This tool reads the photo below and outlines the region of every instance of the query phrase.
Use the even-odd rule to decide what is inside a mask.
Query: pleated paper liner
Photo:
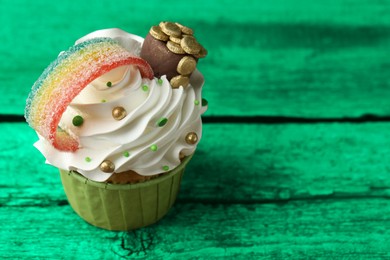
[[[81,175],[72,171],[60,170],[62,183],[70,205],[79,216],[92,225],[109,230],[131,230],[147,226],[156,222],[165,216],[174,203],[178,194],[182,176],[186,165],[193,156],[189,156],[184,159],[180,165],[173,170],[157,178],[140,183],[132,184],[113,184],[96,182],[88,179]]]

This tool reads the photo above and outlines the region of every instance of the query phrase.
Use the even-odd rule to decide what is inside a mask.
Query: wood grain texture
[[[221,203],[248,203],[320,198],[331,198],[390,197],[389,165],[386,160],[390,153],[390,123],[375,123],[373,124],[319,124],[297,125],[204,125],[204,134],[196,153],[185,172],[179,198],[183,202],[199,201]],[[4,137],[0,141],[0,147],[5,147],[0,153],[1,190],[0,197],[1,206],[11,206],[54,205],[63,203],[65,199],[57,171],[54,167],[44,165],[44,157],[31,145],[36,140],[35,133],[25,124],[1,124],[0,135]]]
[[[246,1],[238,5],[232,0],[216,2],[203,0],[192,3],[164,2],[164,6],[175,8],[158,8],[152,3],[125,1],[114,2],[104,1],[92,4],[88,1],[77,4],[70,2],[60,4],[38,0],[33,2],[19,1],[18,5],[12,1],[4,0],[1,6],[0,22],[7,25],[0,28],[3,37],[0,52],[1,59],[7,61],[0,64],[0,89],[4,95],[0,112],[4,114],[23,114],[25,99],[33,83],[48,64],[63,50],[68,48],[78,38],[96,29],[118,27],[139,35],[145,35],[151,25],[161,20],[177,20],[194,27],[200,40],[209,49],[209,57],[199,63],[199,68],[206,77],[204,96],[209,100],[211,108],[207,115],[276,115],[310,117],[353,117],[367,114],[390,115],[389,101],[381,97],[390,95],[390,89],[386,74],[390,67],[387,57],[390,38],[389,21],[384,14],[388,13],[390,6],[387,1],[331,1],[326,4],[305,0],[294,1],[280,0],[271,2]],[[187,11],[200,9],[194,17]],[[145,19],[145,14],[152,18]]]
[[[12,118],[13,123],[0,123],[0,258],[9,259],[389,259],[390,191],[390,122],[349,123],[355,120],[341,120],[345,117],[354,119],[369,114],[380,116],[385,120],[390,117],[390,88],[387,74],[390,68],[388,57],[390,38],[390,0],[339,0],[319,1],[305,0],[241,1],[225,0],[173,1],[64,1],[60,3],[41,0],[0,0],[0,90],[2,94],[0,121]],[[206,79],[203,95],[210,102],[204,134],[196,153],[186,170],[177,202],[168,215],[155,225],[130,232],[112,232],[99,229],[87,224],[73,212],[67,201],[56,168],[44,164],[44,158],[32,145],[37,137],[33,130],[21,122],[26,98],[32,84],[51,61],[78,38],[97,29],[118,27],[139,35],[145,35],[150,26],[162,20],[179,21],[194,28],[200,41],[209,50],[209,56],[198,64]],[[308,121],[293,120],[269,124],[258,121],[245,124],[251,116],[269,116],[313,119]],[[215,121],[218,115],[239,118],[232,124]]]
[[[279,204],[223,205],[215,204],[177,203],[171,212],[158,224],[132,232],[112,232],[98,229],[85,223],[74,213],[68,205],[43,207],[0,207],[0,255],[5,258],[18,259],[186,259],[316,259],[385,259],[390,257],[388,240],[390,233],[388,229],[390,218],[390,201],[386,199],[336,200],[297,201]]]

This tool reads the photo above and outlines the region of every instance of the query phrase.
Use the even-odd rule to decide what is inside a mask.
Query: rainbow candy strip
[[[117,42],[110,38],[96,38],[81,43],[72,47],[67,51],[63,53],[45,69],[33,86],[28,98],[25,111],[26,120],[40,135],[46,139],[56,148],[63,151],[76,151],[79,147],[79,142],[65,132],[57,131],[58,125],[62,115],[73,99],[92,81],[107,72],[117,67],[124,65],[134,65],[138,67],[143,78],[153,79],[153,72],[150,66],[146,61],[139,57],[135,56],[122,47]]]

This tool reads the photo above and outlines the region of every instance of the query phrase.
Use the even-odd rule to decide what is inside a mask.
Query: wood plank
[[[333,259],[385,259],[389,257],[390,247],[388,240],[390,233],[389,229],[390,201],[385,199],[336,200],[297,201],[278,204],[225,205],[215,204],[177,203],[169,214],[160,222],[153,226],[130,232],[111,232],[102,230],[87,224],[74,214],[68,205],[45,207],[0,207],[1,226],[0,255],[6,259],[27,259],[31,258],[44,259],[73,259],[81,256],[85,259],[119,259],[123,258],[178,259],[204,258],[211,259],[223,258],[246,259],[316,259],[320,258]]]
[[[41,0],[30,2],[15,4],[10,0],[2,1],[0,22],[7,25],[0,28],[1,35],[6,35],[0,46],[0,56],[5,62],[0,63],[0,89],[4,95],[0,114],[23,114],[26,98],[31,86],[43,70],[61,50],[67,49],[77,38],[93,30],[111,27],[119,27],[143,36],[152,23],[156,23],[160,20],[179,20],[197,29],[200,40],[209,49],[209,57],[199,63],[199,67],[207,78],[203,94],[210,102],[209,115],[276,115],[310,117],[327,117],[360,116],[366,114],[390,115],[389,99],[390,89],[387,78],[388,64],[387,56],[390,37],[390,23],[385,14],[390,12],[388,2],[364,0],[356,2],[331,0],[325,5],[316,1],[302,0],[291,2],[287,0],[276,0],[271,3],[253,0],[238,6],[234,0],[224,1],[223,5],[205,0],[190,3],[165,2],[166,6],[175,5],[172,9],[166,8],[163,13],[151,3],[124,1],[113,4],[95,4],[92,10],[89,1],[75,4],[71,2],[59,5]],[[199,8],[203,10],[194,17],[188,17],[188,10]],[[145,14],[155,18],[145,20]],[[230,15],[238,12],[246,15]]]
[[[374,123],[368,124],[248,125],[218,125],[210,124],[204,126],[204,136],[195,155],[189,165],[184,175],[179,198],[183,202],[198,201],[224,203],[246,203],[314,198],[390,197],[390,167],[386,160],[390,153],[390,123]],[[36,140],[35,133],[25,124],[3,124],[0,128],[0,148],[0,170],[3,174],[0,180],[0,202],[1,206],[24,205],[49,205],[65,203],[65,198],[57,170],[53,167],[44,165],[44,157],[31,145]]]

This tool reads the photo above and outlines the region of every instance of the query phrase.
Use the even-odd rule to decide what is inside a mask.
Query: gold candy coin
[[[195,59],[191,56],[184,56],[179,62],[177,66],[177,72],[181,74],[182,75],[188,75],[192,73],[196,68],[197,63]]]
[[[168,41],[166,45],[168,49],[172,52],[176,54],[184,54],[185,52],[182,47],[178,44],[173,42],[174,41]]]
[[[115,167],[114,163],[109,160],[104,160],[100,165],[100,170],[107,173],[111,173],[114,172],[115,168]]]
[[[195,132],[191,132],[187,134],[185,138],[186,142],[187,143],[192,145],[197,143],[198,141],[198,137],[196,133]]]
[[[172,87],[173,88],[177,88],[181,86],[186,87],[189,83],[189,78],[187,76],[179,75],[174,77],[170,80],[170,83]]]
[[[121,120],[126,117],[127,113],[125,109],[122,107],[115,107],[112,111],[112,115],[114,119],[119,121],[120,120]]]
[[[179,27],[174,23],[170,22],[161,22],[159,25],[162,31],[163,32],[169,36],[172,36],[177,37],[181,36],[181,31]]]
[[[156,40],[167,41],[169,38],[169,36],[164,33],[159,26],[152,26],[150,30],[149,31],[149,32],[153,38],[158,39]]]
[[[183,34],[189,35],[193,35],[193,33],[194,33],[192,29],[186,26],[182,25],[179,23],[175,23],[180,29],[181,30]]]
[[[189,54],[198,54],[201,48],[201,46],[193,36],[186,36],[182,38],[180,45],[185,52]]]
[[[206,57],[208,53],[206,49],[202,46],[201,47],[201,48],[199,52],[200,53],[194,54],[194,57],[198,58],[202,58]]]
[[[181,38],[172,36],[169,36],[169,40],[175,43],[180,44],[181,42]]]
[[[159,27],[165,26],[163,25],[167,22],[166,21],[162,21],[159,23]]]

